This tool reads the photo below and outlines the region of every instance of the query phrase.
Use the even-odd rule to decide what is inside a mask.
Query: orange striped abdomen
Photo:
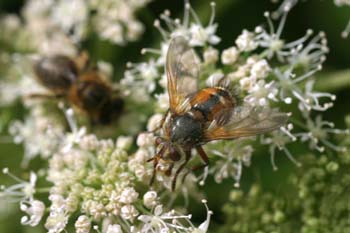
[[[235,105],[235,101],[232,97],[228,91],[223,88],[219,87],[209,87],[211,88],[206,88],[199,91],[191,98],[190,102],[192,107],[190,111],[197,111],[201,112],[203,116],[206,121],[211,121],[221,113],[226,110],[233,109]]]

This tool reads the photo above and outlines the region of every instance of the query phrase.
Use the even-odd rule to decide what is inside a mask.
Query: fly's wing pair
[[[181,114],[185,112],[190,106],[188,97],[193,93],[195,93],[198,89],[199,61],[198,57],[194,51],[188,44],[187,40],[183,37],[175,37],[170,43],[169,48],[167,53],[165,69],[166,70],[170,107],[170,112],[177,114]]]
[[[224,109],[216,114],[213,121],[209,123],[204,131],[204,140],[209,141],[223,139],[232,139],[242,137],[251,136],[268,132],[277,129],[285,123],[287,119],[287,115],[268,108],[258,107],[240,106],[233,109]],[[170,111],[175,114],[182,114],[189,110],[191,106],[189,97],[198,90],[199,59],[184,37],[175,37],[170,43],[167,55],[165,68],[167,76],[170,107]]]
[[[222,139],[233,139],[243,137],[247,137],[265,133],[275,130],[279,128],[286,123],[288,118],[287,114],[279,112],[275,109],[264,107],[238,106],[233,111],[232,109],[230,118],[223,124],[220,123],[220,119],[215,120],[211,122],[207,128],[204,133],[204,141],[210,141]]]

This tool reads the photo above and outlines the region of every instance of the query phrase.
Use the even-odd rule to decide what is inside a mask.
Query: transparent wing
[[[287,114],[279,112],[274,109],[265,108],[261,107],[254,107],[242,106],[234,109],[232,112],[229,120],[225,120],[224,124],[218,120],[214,120],[207,128],[204,134],[204,141],[209,141],[221,139],[231,139],[243,137],[253,136],[259,134],[261,134],[275,130],[279,128],[286,123],[288,118]]]
[[[199,66],[200,62],[198,57],[192,48],[188,44],[187,40],[183,37],[179,36],[174,38],[170,43],[166,59],[166,63],[165,68],[167,76],[168,86],[169,99],[170,103],[170,109],[172,112],[179,113],[183,112],[189,104],[187,97],[198,89],[198,83]]]

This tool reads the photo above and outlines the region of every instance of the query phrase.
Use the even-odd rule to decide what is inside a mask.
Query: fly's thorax
[[[171,121],[170,134],[170,138],[171,142],[176,143],[183,145],[194,145],[200,142],[202,137],[202,123],[198,120],[190,113],[186,113],[186,114],[178,116],[175,116]]]

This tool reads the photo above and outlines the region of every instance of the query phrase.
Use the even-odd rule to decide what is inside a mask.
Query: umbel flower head
[[[143,57],[134,59],[139,63],[128,62],[126,70],[118,88],[128,104],[127,114],[131,113],[139,116],[136,120],[128,115],[125,120],[106,127],[111,132],[123,127],[123,134],[105,138],[103,128],[83,124],[76,119],[80,112],[60,104],[63,113],[55,114],[51,107],[58,108],[49,101],[29,101],[24,97],[24,119],[13,121],[8,128],[15,144],[23,144],[24,152],[23,167],[32,170],[25,180],[17,177],[6,168],[2,172],[15,180],[15,184],[1,187],[0,196],[19,202],[19,209],[26,214],[20,219],[23,225],[35,226],[41,223],[49,233],[66,232],[70,223],[78,233],[96,232],[119,233],[123,232],[142,233],[166,232],[189,233],[213,232],[209,226],[213,213],[207,205],[205,187],[207,180],[214,180],[216,189],[224,184],[225,179],[233,179],[233,190],[230,195],[230,202],[225,204],[224,210],[228,220],[223,232],[248,232],[262,230],[268,232],[294,228],[295,224],[286,221],[293,216],[303,213],[296,225],[302,227],[302,231],[320,232],[324,224],[336,227],[329,214],[331,198],[324,190],[331,186],[330,193],[343,197],[346,192],[347,177],[342,175],[340,185],[336,181],[347,163],[347,156],[339,157],[333,162],[325,154],[346,154],[349,144],[338,139],[349,134],[349,129],[339,129],[322,114],[332,108],[336,98],[334,94],[315,90],[315,84],[329,50],[325,33],[308,29],[299,38],[288,40],[284,38],[288,14],[297,1],[284,1],[281,13],[265,13],[266,24],[251,29],[245,29],[221,50],[217,49],[221,39],[217,33],[219,26],[215,21],[215,3],[208,4],[211,13],[207,23],[202,22],[190,3],[186,0],[182,18],[175,18],[168,9],[153,23],[161,38],[156,48],[145,48],[141,50]],[[189,166],[179,176],[182,183],[171,192],[172,175],[168,171],[179,168],[181,163],[170,164],[164,159],[155,165],[149,162],[159,150],[155,143],[157,136],[162,136],[161,125],[165,112],[169,109],[169,94],[167,88],[167,74],[164,69],[169,45],[172,39],[181,36],[194,51],[193,62],[199,66],[197,78],[199,88],[216,87],[225,88],[235,100],[234,112],[248,117],[250,112],[243,109],[265,109],[256,116],[274,112],[288,112],[289,122],[275,131],[259,136],[227,141],[213,141],[203,146],[209,157],[210,165],[203,170],[194,172],[190,168],[200,162],[198,154],[193,154]],[[28,0],[21,13],[22,22],[17,15],[0,21],[6,35],[0,35],[0,40],[13,41],[13,52],[0,53],[0,64],[5,63],[4,73],[6,77],[0,83],[0,106],[11,106],[30,89],[36,89],[38,85],[30,77],[28,56],[21,52],[29,50],[41,55],[65,54],[72,57],[86,44],[93,43],[93,35],[118,45],[123,45],[138,38],[143,30],[143,25],[135,16],[136,11],[148,4],[148,0],[115,1],[49,0]],[[249,193],[239,189],[242,175],[248,174],[245,167],[256,166],[254,159],[258,151],[269,151],[273,171],[279,167],[275,157],[283,154],[298,166],[309,165],[307,160],[312,161],[312,166],[302,174],[298,173],[285,183],[297,188],[291,209],[287,209],[287,204],[278,196],[266,193],[258,184],[248,188]],[[202,223],[196,222],[197,212],[188,208],[201,200],[204,205],[206,217]],[[292,146],[297,145],[313,154],[305,159],[294,158]],[[340,216],[345,215],[345,200],[330,213]],[[134,124],[143,121],[146,132],[135,131]],[[155,185],[149,186],[154,170],[159,171],[155,177]],[[195,83],[188,81],[184,87],[194,90]],[[317,196],[322,196],[321,207],[316,206]],[[327,179],[325,174],[332,174],[332,185]],[[335,1],[339,5],[347,5],[342,1]],[[40,160],[40,167],[32,168]]]
[[[149,48],[143,49],[141,53],[150,53],[155,56],[150,57],[148,62],[137,63],[130,63],[129,68],[125,73],[122,83],[127,88],[138,87],[129,93],[132,97],[141,101],[154,99],[156,106],[156,113],[148,119],[149,130],[156,129],[162,118],[158,112],[165,112],[168,108],[169,99],[166,86],[167,78],[164,68],[166,54],[169,43],[174,36],[182,35],[196,51],[195,59],[200,68],[198,76],[199,84],[204,83],[208,86],[215,86],[221,83],[235,88],[234,96],[243,101],[239,104],[254,107],[272,108],[277,105],[291,105],[296,103],[302,116],[307,119],[308,124],[299,124],[297,128],[291,123],[277,131],[261,137],[259,142],[269,147],[273,169],[276,169],[275,156],[278,151],[282,151],[289,159],[299,166],[300,164],[293,156],[288,147],[291,143],[307,140],[311,137],[302,137],[304,129],[308,129],[315,120],[310,118],[312,111],[322,112],[332,107],[336,98],[334,94],[318,92],[314,90],[315,77],[321,69],[329,50],[327,44],[325,33],[321,32],[315,35],[311,29],[307,30],[304,36],[289,42],[283,38],[283,32],[290,8],[284,12],[276,26],[268,11],[264,15],[267,20],[267,30],[265,26],[257,26],[254,31],[244,29],[234,42],[236,43],[220,53],[215,47],[219,40],[210,40],[209,37],[218,38],[215,34],[215,30],[205,30],[213,25],[214,13],[210,18],[208,28],[198,21],[198,17],[194,12],[189,3],[185,2],[184,17],[182,21],[178,19],[171,19],[170,11],[166,11],[160,17],[164,22],[166,27],[161,26],[161,21],[156,21],[155,26],[160,32],[163,38],[158,49]],[[207,145],[214,148],[212,152],[215,156],[219,156],[217,166],[213,166],[197,177],[198,182],[203,185],[208,172],[216,177],[216,181],[220,183],[223,178],[232,177],[238,187],[243,165],[249,166],[250,157],[254,152],[254,147],[244,147],[241,151],[238,142],[232,142],[227,148],[238,146],[242,154],[231,155],[230,149],[225,149],[219,144]],[[198,37],[189,25],[199,24],[196,28],[202,28],[204,35],[200,43],[194,42]],[[156,150],[152,144],[143,152],[147,151],[146,161]],[[158,170],[167,170],[167,165],[161,165]],[[294,122],[294,114],[289,113],[291,122]],[[311,142],[310,149],[317,149]],[[158,87],[163,88],[165,92],[159,91]],[[140,92],[145,97],[139,98]],[[339,134],[348,132],[340,130]],[[212,8],[216,4],[211,4]],[[140,174],[145,174],[140,170]]]

